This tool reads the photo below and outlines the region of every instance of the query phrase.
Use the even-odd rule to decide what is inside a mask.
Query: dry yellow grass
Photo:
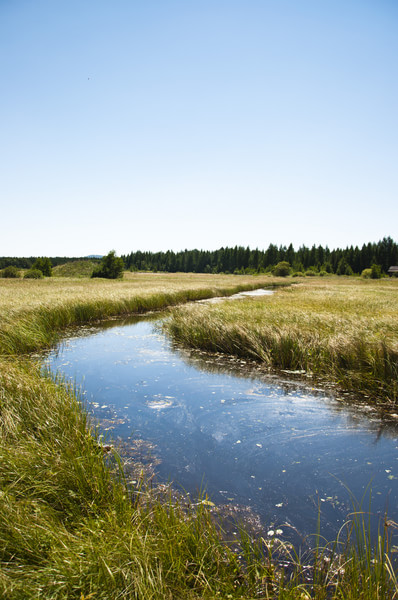
[[[53,307],[63,305],[65,301],[80,302],[98,300],[117,300],[128,299],[137,295],[147,295],[161,293],[173,293],[185,290],[232,288],[238,285],[271,285],[275,279],[267,276],[245,276],[173,273],[133,273],[127,272],[122,280],[85,279],[61,278],[47,278],[43,280],[0,279],[0,319],[10,312],[14,313],[43,306],[49,306]]]
[[[191,300],[221,295],[226,295],[242,289],[251,289],[266,284],[270,285],[274,281],[271,277],[235,276],[227,275],[127,273],[124,280],[53,278],[41,280],[0,280],[0,354],[17,354],[29,352],[53,342],[57,333],[66,327],[112,316],[161,309]]]

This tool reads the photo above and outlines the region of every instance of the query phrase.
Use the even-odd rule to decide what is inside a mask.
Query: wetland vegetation
[[[398,399],[398,281],[385,279],[377,282],[345,279],[308,280],[304,283],[281,290],[277,295],[251,298],[238,302],[227,302],[209,307],[199,305],[182,307],[174,311],[165,325],[167,332],[179,343],[203,350],[231,354],[258,360],[268,367],[299,372],[326,380],[344,389],[366,397],[366,401],[377,401],[394,407]]]
[[[123,280],[47,278],[38,281],[6,279],[1,281],[0,292],[0,354],[10,355],[31,352],[52,344],[63,330],[69,326],[92,322],[118,315],[138,314],[154,310],[159,310],[190,301],[217,296],[231,295],[240,291],[259,288],[263,285],[278,285],[278,279],[265,276],[254,277],[248,276],[238,278],[224,275],[156,274],[126,273]]]
[[[108,281],[89,279],[0,280],[0,480],[0,595],[10,600],[43,599],[154,599],[245,598],[380,600],[398,598],[398,586],[393,564],[391,534],[397,524],[385,521],[375,542],[370,540],[364,506],[355,506],[345,528],[334,542],[318,541],[310,555],[300,556],[293,547],[278,540],[254,540],[244,533],[238,547],[229,545],[211,515],[207,498],[194,507],[167,497],[160,498],[142,479],[133,488],[127,484],[120,459],[115,452],[108,452],[73,389],[44,375],[32,356],[22,356],[50,345],[70,326],[119,315],[156,310],[194,300],[220,296],[275,283],[274,278],[168,274],[129,274],[124,280]],[[397,302],[397,282],[312,281],[280,292],[273,297],[178,310],[168,324],[173,336],[203,348],[211,337],[209,349],[254,357],[272,366],[333,376],[342,386],[355,387],[382,401],[396,402]],[[205,328],[204,310],[214,327]],[[319,335],[309,335],[314,326],[320,329]],[[355,352],[357,361],[366,368],[355,369]],[[343,351],[346,363],[335,358]],[[182,323],[187,333],[185,337],[180,334]],[[295,343],[289,343],[289,327]],[[269,337],[273,327],[278,335]],[[273,350],[267,352],[266,340]],[[219,328],[223,335],[215,337]]]

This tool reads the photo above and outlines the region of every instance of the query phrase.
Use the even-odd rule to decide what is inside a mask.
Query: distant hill
[[[36,256],[31,256],[29,257],[0,257],[0,270],[8,266],[15,266],[21,269],[30,269],[38,257]],[[93,260],[95,261],[103,257],[100,255],[92,255],[89,257],[49,257],[53,267],[71,262]]]
[[[59,265],[53,268],[52,272],[54,277],[64,277],[79,278],[90,277],[94,269],[98,264],[98,261],[92,260],[78,260]]]
[[[84,258],[88,259],[102,259],[103,257],[103,255],[89,255]]]

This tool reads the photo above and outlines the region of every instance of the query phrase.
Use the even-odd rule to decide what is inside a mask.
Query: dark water
[[[156,321],[141,317],[127,324],[114,321],[97,328],[85,329],[65,341],[46,358],[51,369],[72,378],[85,391],[88,409],[100,420],[103,429],[114,438],[119,437],[129,443],[136,439],[149,441],[158,460],[157,475],[160,481],[173,481],[192,495],[205,488],[214,503],[250,506],[261,520],[266,530],[283,530],[281,537],[291,538],[295,529],[304,535],[315,532],[319,506],[321,510],[322,533],[327,537],[335,536],[352,507],[347,488],[360,500],[370,484],[372,499],[371,512],[375,524],[388,508],[388,516],[398,522],[397,498],[398,484],[398,424],[392,419],[381,419],[375,411],[365,410],[312,388],[310,383],[294,382],[262,374],[254,365],[235,360],[178,350],[156,329]]]

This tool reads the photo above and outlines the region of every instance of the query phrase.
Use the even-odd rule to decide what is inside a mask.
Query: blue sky
[[[115,250],[120,254],[139,249],[158,250],[246,245],[265,249],[270,244],[323,244],[332,248],[378,240],[387,235],[398,239],[398,3],[394,0],[114,0],[0,0],[0,185],[1,217],[0,256],[48,255],[78,256]]]

